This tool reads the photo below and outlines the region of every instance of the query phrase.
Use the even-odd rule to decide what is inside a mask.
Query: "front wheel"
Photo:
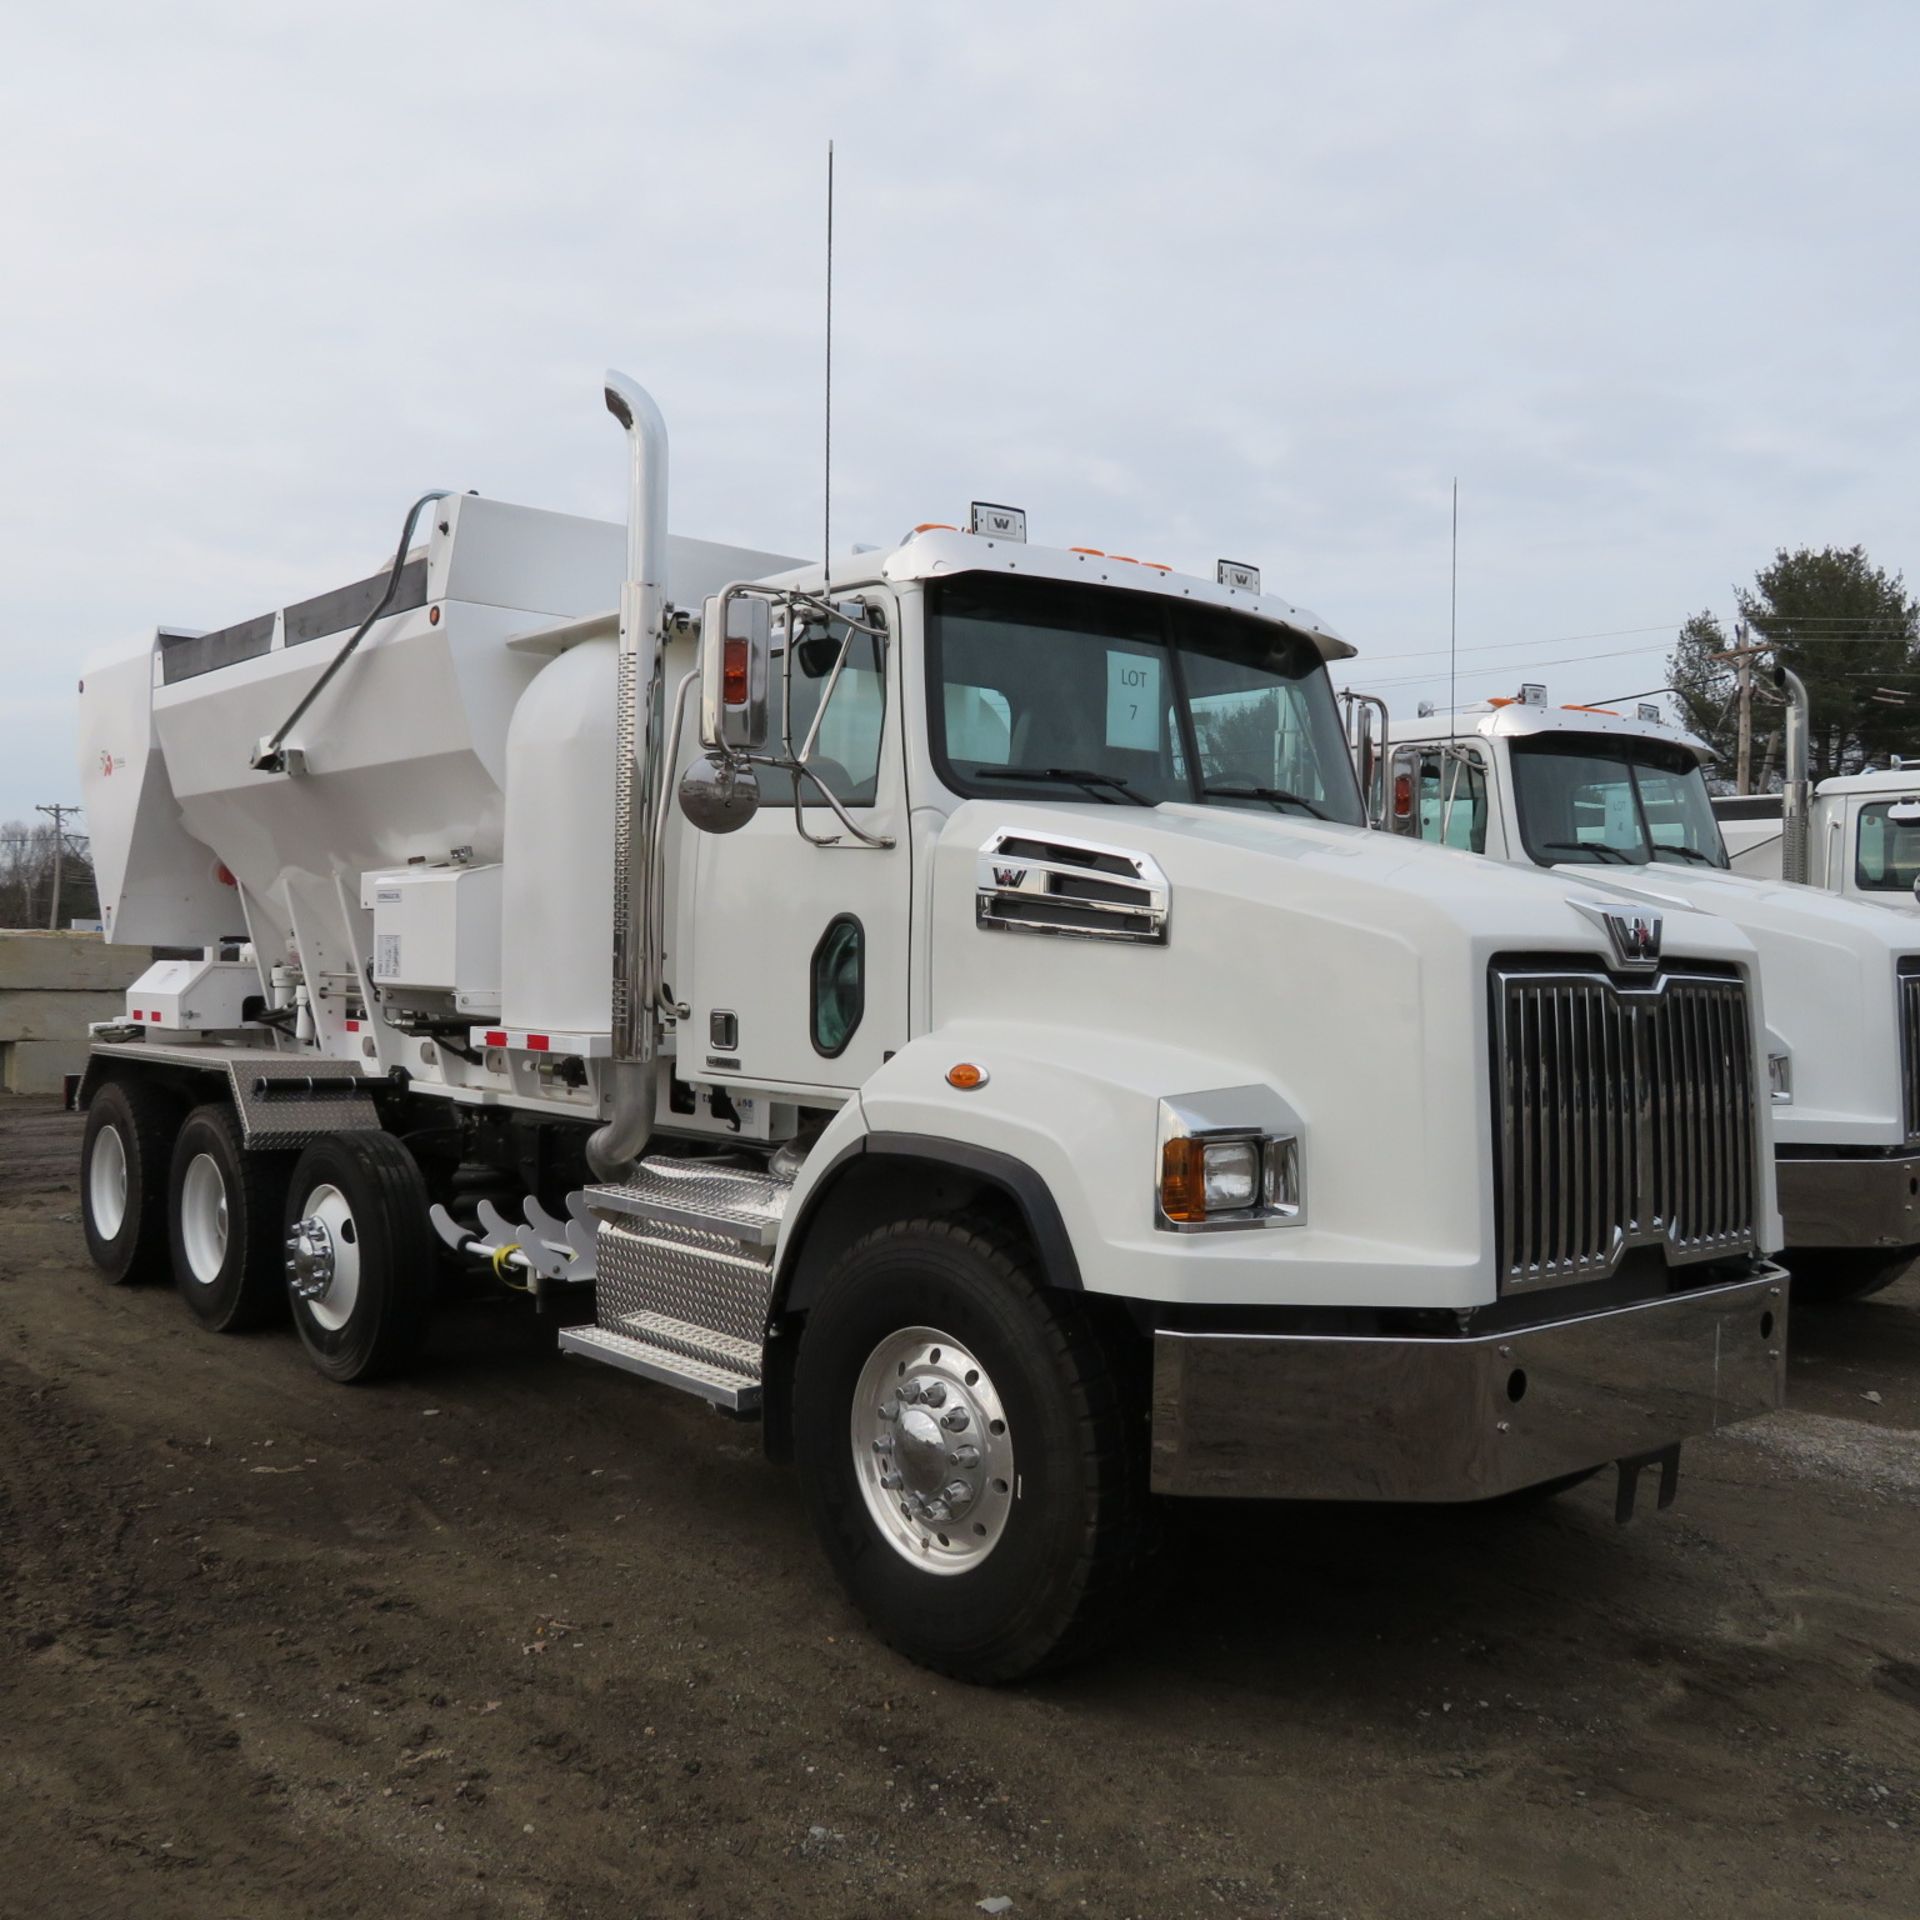
[[[879,1635],[919,1663],[970,1681],[1009,1682],[1092,1652],[1144,1606],[1154,1540],[1137,1351],[1082,1298],[1044,1290],[1031,1249],[1019,1235],[980,1215],[900,1221],[872,1231],[841,1255],[809,1315],[799,1346],[793,1400],[795,1455],[816,1528],[839,1580]]]
[[[439,1245],[430,1225],[428,1196],[419,1169],[405,1148],[390,1135],[372,1130],[323,1135],[301,1153],[287,1193],[285,1253],[288,1290],[295,1325],[314,1365],[327,1378],[350,1384],[395,1371],[411,1359],[424,1339],[432,1301]]]
[[[1875,1249],[1790,1250],[1784,1257],[1791,1271],[1791,1300],[1796,1304],[1835,1304],[1869,1297],[1891,1286],[1909,1270],[1920,1250],[1912,1247],[1897,1250]]]

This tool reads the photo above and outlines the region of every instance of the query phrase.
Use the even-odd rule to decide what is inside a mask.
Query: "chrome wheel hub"
[[[328,1333],[344,1328],[357,1303],[361,1272],[358,1228],[346,1196],[331,1183],[322,1183],[306,1196],[304,1213],[290,1229],[286,1243],[287,1269],[290,1292],[316,1325]]]
[[[316,1216],[309,1215],[295,1224],[287,1239],[287,1266],[290,1288],[296,1298],[309,1301],[324,1297],[334,1281],[335,1265],[333,1240],[327,1225]]]
[[[890,1335],[877,1346],[863,1368],[854,1395],[851,1429],[855,1471],[864,1499],[880,1533],[899,1554],[928,1571],[944,1574],[968,1571],[989,1554],[1003,1533],[1017,1491],[1012,1441],[998,1391],[975,1355],[940,1331],[917,1326]]]

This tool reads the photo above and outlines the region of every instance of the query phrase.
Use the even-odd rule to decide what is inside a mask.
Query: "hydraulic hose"
[[[257,747],[250,764],[256,771],[284,773],[288,768],[284,745],[286,737],[352,655],[371,627],[386,613],[398,589],[418,518],[425,507],[449,496],[452,490],[437,490],[426,493],[414,502],[407,513],[396,554],[380,599],[280,727]]]

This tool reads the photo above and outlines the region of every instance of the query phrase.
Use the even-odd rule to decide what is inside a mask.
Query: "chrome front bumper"
[[[1779,1267],[1740,1282],[1502,1334],[1423,1338],[1156,1332],[1152,1416],[1152,1485],[1163,1494],[1262,1498],[1450,1502],[1490,1497],[1617,1460],[1638,1458],[1780,1406],[1784,1401],[1787,1280]]]
[[[1883,1157],[1803,1158],[1780,1155],[1776,1161],[1779,1205],[1789,1249],[1896,1249],[1920,1245],[1920,1154]]]

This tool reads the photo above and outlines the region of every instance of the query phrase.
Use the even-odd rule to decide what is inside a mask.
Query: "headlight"
[[[1156,1202],[1156,1224],[1173,1231],[1291,1224],[1301,1219],[1303,1202],[1299,1124],[1275,1094],[1257,1086],[1160,1102],[1160,1156]]]

